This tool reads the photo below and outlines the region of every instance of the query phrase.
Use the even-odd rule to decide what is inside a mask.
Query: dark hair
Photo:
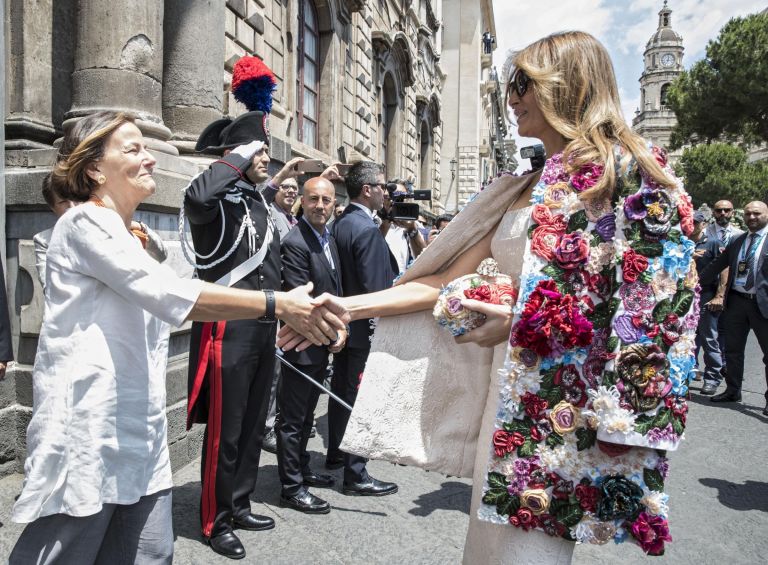
[[[382,168],[379,164],[369,161],[362,161],[353,165],[345,177],[345,182],[349,198],[352,199],[359,197],[362,191],[363,185],[370,185],[378,183],[378,177],[382,172]]]
[[[449,223],[453,220],[453,215],[449,214],[444,214],[439,216],[435,219],[434,226],[437,227],[439,226],[441,222]]]
[[[125,123],[135,123],[135,118],[126,112],[102,111],[82,118],[66,133],[57,157],[57,161],[50,176],[51,190],[62,198],[80,202],[87,201],[98,186],[97,182],[88,176],[88,167],[103,156],[106,143],[114,132]]]
[[[50,173],[44,177],[42,184],[42,194],[44,199],[48,206],[52,209],[55,205],[56,197],[53,191],[51,181],[51,175]]]

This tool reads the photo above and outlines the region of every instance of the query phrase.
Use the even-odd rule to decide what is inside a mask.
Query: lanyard
[[[755,256],[757,250],[763,237],[763,233],[757,237],[753,239],[751,245],[745,240],[745,244],[741,251],[741,261],[751,263]],[[749,240],[752,236],[757,234],[750,234],[746,239]]]

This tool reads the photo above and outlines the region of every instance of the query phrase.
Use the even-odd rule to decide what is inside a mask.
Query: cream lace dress
[[[574,544],[561,538],[552,537],[539,531],[526,532],[517,528],[480,521],[476,515],[482,494],[482,487],[487,468],[496,411],[499,400],[499,386],[498,371],[503,365],[507,345],[505,341],[494,349],[492,369],[488,375],[488,393],[478,440],[473,479],[473,492],[470,513],[470,522],[466,541],[463,561],[465,565],[496,564],[570,564]],[[518,279],[521,272],[527,236],[528,221],[531,211],[529,207],[506,212],[492,240],[491,250],[501,272]]]

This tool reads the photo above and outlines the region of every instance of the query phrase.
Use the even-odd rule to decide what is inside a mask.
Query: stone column
[[[173,132],[170,142],[183,154],[193,153],[196,139],[205,126],[222,115],[225,48],[225,3],[221,0],[165,0],[165,14],[162,109],[164,122]]]
[[[74,65],[72,107],[66,116],[65,129],[77,118],[103,109],[132,111],[137,117],[137,124],[147,138],[149,147],[154,150],[177,155],[179,150],[166,142],[171,136],[170,130],[162,122],[163,25],[163,3],[156,0],[78,0],[78,31]],[[204,37],[208,30],[198,30],[197,37]]]

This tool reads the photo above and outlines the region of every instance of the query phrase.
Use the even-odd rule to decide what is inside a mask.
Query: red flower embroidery
[[[504,430],[497,430],[493,436],[493,442],[495,455],[500,458],[503,457],[525,442],[525,437],[521,434],[517,432],[508,432]]]
[[[560,353],[572,348],[586,346],[591,343],[593,325],[581,313],[577,299],[571,295],[564,295],[558,292],[556,283],[550,279],[539,282],[527,301],[520,319],[512,329],[512,343],[517,346],[528,348],[543,357],[547,357],[554,351]]]
[[[640,274],[646,270],[648,266],[648,259],[644,256],[635,252],[634,250],[629,249],[623,253],[623,261],[622,268],[624,281],[630,283],[636,282]]]

